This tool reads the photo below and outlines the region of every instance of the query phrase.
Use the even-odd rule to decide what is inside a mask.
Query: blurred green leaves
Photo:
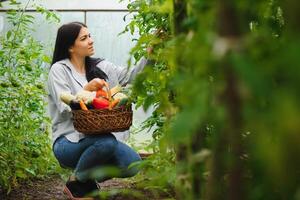
[[[154,49],[150,57],[154,62],[137,78],[133,87],[133,97],[136,101],[138,106],[143,106],[146,110],[151,104],[155,106],[155,115],[163,116],[163,123],[157,118],[151,118],[151,123],[146,123],[150,127],[160,123],[159,129],[160,137],[156,137],[159,149],[169,149],[165,155],[171,155],[177,143],[186,144],[185,155],[190,158],[198,158],[193,145],[197,132],[203,135],[202,147],[210,152],[204,162],[200,164],[198,176],[206,180],[207,184],[201,184],[201,196],[204,200],[209,197],[209,191],[220,192],[220,198],[229,199],[230,177],[230,172],[237,168],[231,159],[239,159],[233,150],[237,138],[242,137],[241,145],[245,145],[241,157],[244,169],[243,178],[239,185],[245,189],[246,199],[298,199],[300,189],[299,180],[300,175],[298,158],[300,142],[299,137],[299,114],[300,91],[298,81],[300,77],[299,56],[300,43],[297,37],[300,24],[295,19],[299,17],[295,0],[283,2],[275,0],[231,1],[230,6],[236,9],[238,27],[231,27],[241,30],[240,38],[221,38],[227,41],[237,41],[234,46],[229,42],[225,45],[226,49],[221,56],[216,54],[222,51],[222,46],[216,45],[220,39],[218,34],[217,25],[225,27],[229,24],[219,24],[232,13],[221,17],[217,14],[225,3],[217,0],[209,1],[187,0],[188,16],[183,22],[188,31],[178,37],[174,34],[174,14],[173,1],[164,0],[144,1],[140,0],[131,2],[128,8],[136,13],[126,30],[137,30],[141,36],[136,45],[131,52],[135,59],[139,60],[143,56],[148,56],[145,52],[146,47],[152,44]],[[187,159],[177,164],[184,172],[183,176],[188,186],[179,193],[187,199],[192,199],[192,187],[195,174],[192,170],[194,160]],[[235,109],[232,95],[228,89],[228,77],[234,80],[234,88],[240,103]],[[150,164],[156,160],[150,160],[144,164],[149,167],[147,173],[151,174],[160,167]],[[234,120],[233,116],[240,112],[241,119]],[[211,180],[212,175],[219,178],[217,183]],[[163,37],[154,34],[162,29]],[[250,133],[246,138],[243,133]],[[212,161],[218,166],[211,166]],[[168,170],[174,174],[176,170]],[[169,172],[167,176],[175,176]],[[241,128],[238,132],[234,127]],[[215,184],[210,186],[211,181]],[[167,166],[172,167],[171,163]]]
[[[16,5],[16,8],[7,12],[7,19],[11,27],[5,34],[0,37],[1,54],[0,63],[0,139],[1,143],[0,148],[0,183],[1,187],[9,192],[11,188],[17,186],[21,180],[27,180],[33,177],[41,177],[53,172],[58,167],[51,150],[51,143],[49,135],[50,121],[46,112],[46,97],[45,84],[47,76],[45,68],[45,62],[49,64],[50,58],[44,54],[43,46],[31,36],[31,32],[33,29],[34,17],[24,11],[20,4],[15,1],[11,1],[11,5]]]

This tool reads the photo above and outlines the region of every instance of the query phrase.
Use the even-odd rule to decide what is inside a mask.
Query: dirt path
[[[0,200],[67,200],[66,196],[63,194],[62,189],[64,185],[64,181],[57,176],[53,176],[45,180],[35,180],[29,183],[21,185],[18,189],[13,190],[9,195],[5,195],[0,189]],[[104,182],[100,184],[101,188],[101,191],[106,191],[110,193],[106,199],[113,200],[136,200],[140,199],[147,200],[163,199],[167,198],[166,194],[162,195],[163,194],[154,194],[149,191],[138,189],[132,184],[122,179],[113,179]],[[128,194],[128,191],[135,193],[133,194]],[[114,195],[111,194],[114,193]]]
[[[10,194],[8,196],[3,193],[4,192],[0,193],[0,199],[7,200],[39,200],[37,199],[44,200],[66,200],[66,199],[62,192],[62,187],[63,189],[64,184],[63,180],[56,176],[54,176],[44,180],[35,180],[31,182],[25,183],[21,185],[16,189],[12,190]]]

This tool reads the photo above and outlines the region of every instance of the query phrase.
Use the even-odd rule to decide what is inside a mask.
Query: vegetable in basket
[[[105,98],[102,97],[98,98],[94,98],[92,104],[95,109],[107,109],[109,106],[109,101]]]
[[[83,90],[77,93],[75,96],[69,93],[70,92],[65,92],[60,95],[61,100],[65,103],[70,106],[72,110],[78,110],[83,109],[81,110],[96,109],[108,109],[120,107],[125,106],[128,102],[128,98],[125,94],[120,92],[123,88],[119,85],[118,85],[109,90],[108,92],[103,89],[100,89],[95,93],[89,91]],[[109,91],[112,97],[109,102],[108,95],[109,97],[109,95]],[[111,107],[109,107],[109,103],[111,103]]]
[[[80,110],[81,108],[79,102],[74,95],[73,95],[68,92],[65,92],[61,94],[60,97],[61,101],[62,101],[66,104],[70,106],[72,110]]]
[[[98,98],[99,97],[103,97],[108,98],[108,95],[106,91],[102,89],[99,89],[96,93],[96,97]]]

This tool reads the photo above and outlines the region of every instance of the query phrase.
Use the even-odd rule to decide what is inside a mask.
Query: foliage
[[[148,57],[150,61],[150,66],[147,66],[136,78],[132,90],[132,96],[136,103],[137,108],[141,106],[146,110],[152,105],[155,109],[150,118],[146,120],[141,128],[146,129],[152,128],[154,141],[149,146],[144,148],[156,154],[142,164],[143,174],[135,178],[141,183],[140,186],[146,188],[163,191],[168,190],[169,187],[173,187],[172,182],[175,180],[170,177],[175,177],[174,174],[175,169],[173,169],[175,156],[174,152],[170,149],[166,148],[167,146],[163,141],[165,129],[164,125],[166,120],[172,116],[175,111],[173,105],[169,100],[172,87],[170,79],[172,75],[172,70],[168,64],[170,61],[172,50],[171,51],[173,41],[171,39],[171,25],[170,23],[171,17],[169,12],[172,10],[172,1],[143,1],[132,1],[128,6],[129,11],[134,13],[133,17],[125,28],[124,32],[129,31],[133,34],[136,30],[139,34],[136,45],[130,52],[137,61],[142,57]],[[146,50],[148,46],[152,46],[154,51],[148,56]],[[168,117],[164,114],[168,112]],[[146,182],[142,182],[145,178]]]
[[[150,56],[152,62],[135,81],[133,94],[138,106],[142,106],[146,109],[151,105],[155,105],[155,115],[147,121],[147,125],[158,127],[159,137],[155,138],[156,149],[162,154],[171,156],[175,149],[177,159],[176,165],[169,160],[169,164],[165,164],[165,173],[155,174],[154,171],[161,171],[161,165],[155,164],[158,158],[148,161],[144,166],[151,180],[148,184],[157,185],[162,188],[171,187],[165,182],[159,182],[167,177],[173,177],[176,169],[177,181],[170,184],[175,187],[179,199],[299,199],[299,193],[299,143],[299,126],[296,122],[299,114],[299,89],[296,81],[300,78],[296,53],[299,49],[299,39],[297,39],[297,12],[295,1],[282,3],[282,8],[276,0],[236,1],[225,1],[216,0],[210,1],[188,0],[184,1],[154,0],[137,0],[131,2],[127,8],[136,14],[125,30],[130,31],[138,30],[141,36],[131,52],[136,59],[146,55],[145,48],[151,44],[155,48]],[[291,16],[288,22],[285,18],[284,7],[287,16]],[[180,2],[183,6],[177,7]],[[285,26],[286,22],[292,25]]]
[[[54,171],[57,166],[51,151],[51,144],[49,136],[49,126],[50,122],[47,116],[45,108],[46,106],[46,89],[45,91],[46,72],[44,63],[50,60],[48,56],[44,55],[42,45],[31,36],[34,17],[26,13],[19,3],[11,0],[9,3],[17,8],[7,12],[6,15],[11,28],[0,38],[0,116],[0,183],[1,187],[10,191],[12,187],[17,185],[19,181],[35,177],[43,176]]]

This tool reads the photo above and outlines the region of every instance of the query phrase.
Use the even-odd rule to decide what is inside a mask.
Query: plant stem
[[[9,50],[8,57],[8,63],[10,64],[12,59],[13,59],[11,55],[14,48],[16,37],[19,31],[22,19],[23,16],[31,0],[28,0],[25,6],[22,10],[20,14],[20,17],[18,21],[18,25],[15,31],[14,32],[13,36],[12,45],[11,49]],[[10,66],[9,68],[9,78],[11,78],[11,70],[12,70]],[[13,66],[14,69],[15,67],[15,63],[11,66]]]

